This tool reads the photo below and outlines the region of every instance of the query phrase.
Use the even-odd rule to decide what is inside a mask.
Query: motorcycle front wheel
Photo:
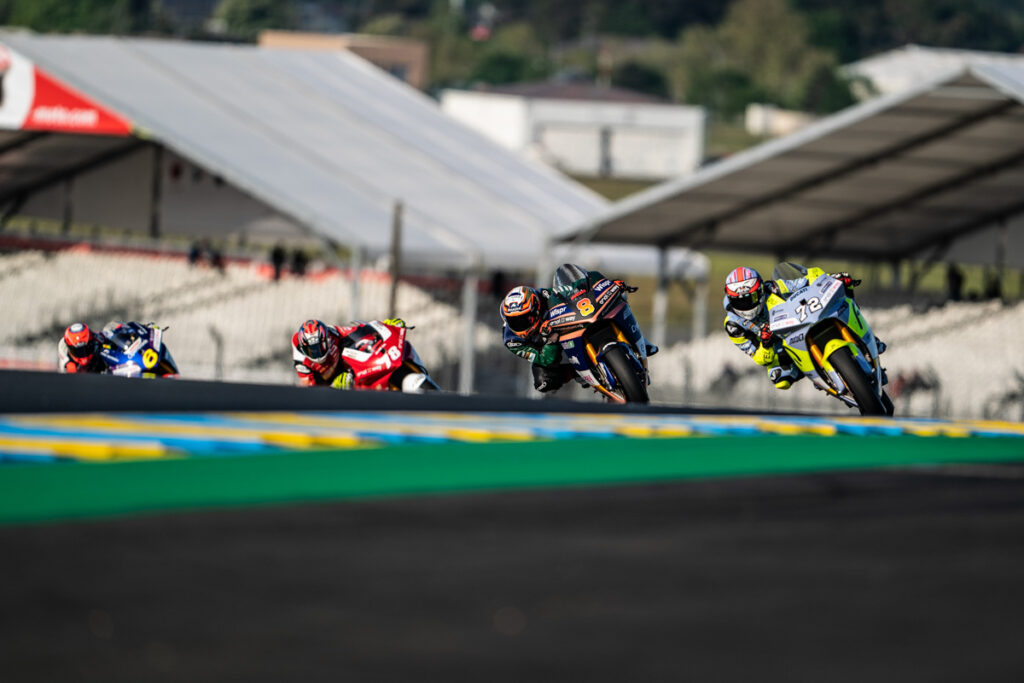
[[[856,401],[861,415],[871,415],[884,416],[889,414],[868,378],[864,373],[848,347],[838,348],[828,360],[842,378],[846,386]]]
[[[633,363],[629,359],[625,350],[620,346],[614,346],[605,353],[604,361],[610,371],[614,376],[618,385],[627,403],[641,403],[645,404],[649,402],[649,397],[644,379],[639,376]]]

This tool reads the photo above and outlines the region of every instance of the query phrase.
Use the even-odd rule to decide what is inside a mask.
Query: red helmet
[[[525,286],[517,286],[507,293],[500,307],[500,313],[504,322],[516,336],[525,337],[537,330],[544,317],[541,298],[535,289]]]
[[[65,330],[64,337],[64,341],[70,356],[77,359],[88,358],[94,354],[96,348],[95,337],[88,326],[83,323],[74,323]]]
[[[304,322],[300,327],[298,333],[297,345],[300,352],[314,362],[321,363],[328,357],[334,345],[326,325],[318,320],[311,319]]]
[[[767,296],[762,279],[757,271],[746,267],[737,267],[726,277],[725,292],[729,308],[742,317],[749,320],[756,318],[763,308]]]

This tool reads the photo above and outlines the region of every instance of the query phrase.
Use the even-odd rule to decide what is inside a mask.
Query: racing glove
[[[354,388],[354,373],[350,370],[338,375],[331,384],[332,388],[343,390],[349,390]]]
[[[628,293],[636,292],[639,288],[627,285],[622,279],[618,279],[613,281],[614,284]]]
[[[543,393],[559,389],[565,383],[565,372],[558,366],[547,367],[534,364],[532,368],[534,379],[534,385],[536,390]]]
[[[404,320],[400,318],[390,318],[382,321],[385,325],[388,325],[403,328],[407,326]]]
[[[763,346],[770,346],[774,345],[775,337],[770,327],[770,323],[764,323],[761,327],[759,335]]]
[[[860,285],[862,281],[854,278],[847,272],[840,272],[831,274],[830,276],[842,282],[843,286],[849,289]]]

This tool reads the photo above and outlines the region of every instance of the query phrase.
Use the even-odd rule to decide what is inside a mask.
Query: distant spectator
[[[188,255],[188,262],[190,266],[196,266],[200,261],[202,257],[202,247],[199,241],[194,241],[191,245]]]
[[[293,253],[292,257],[291,270],[294,275],[300,277],[305,275],[308,264],[308,258],[304,250],[300,248],[296,248]]]
[[[211,248],[208,253],[210,265],[222,274],[225,272],[225,264],[223,255],[219,248]]]
[[[984,298],[989,300],[994,299],[1000,299],[1002,296],[1002,283],[997,269],[994,268],[985,272]]]
[[[964,276],[962,271],[957,265],[950,263],[947,268],[946,277],[947,281],[948,295],[949,300],[954,302],[962,300],[963,290]]]
[[[273,248],[271,252],[271,261],[273,268],[273,277],[274,281],[279,281],[286,258],[285,250],[282,244],[279,241]]]
[[[492,296],[499,300],[503,299],[508,290],[506,276],[502,270],[498,269],[493,272],[491,280],[491,288]]]

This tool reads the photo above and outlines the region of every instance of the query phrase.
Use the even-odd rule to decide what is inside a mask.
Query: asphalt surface
[[[1024,597],[1024,467],[979,466],[589,489],[430,497],[370,502],[259,507],[83,522],[0,528],[0,681],[39,681],[1018,681],[1024,679],[1024,648],[1019,647]]]

